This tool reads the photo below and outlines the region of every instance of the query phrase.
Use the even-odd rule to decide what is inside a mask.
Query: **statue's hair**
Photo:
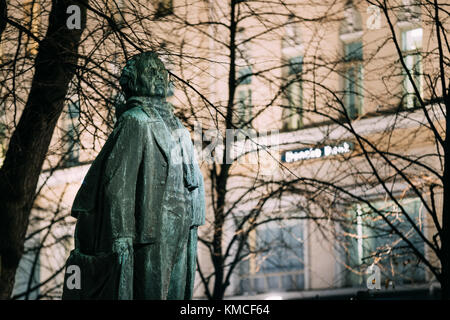
[[[157,53],[149,51],[138,54],[134,56],[129,60],[127,62],[122,72],[119,82],[127,98],[133,96],[150,96],[155,95],[155,83],[156,77],[161,77],[165,85],[165,95],[167,94],[168,86],[168,73],[162,61],[158,57]]]

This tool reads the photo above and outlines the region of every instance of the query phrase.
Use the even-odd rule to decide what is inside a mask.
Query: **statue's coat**
[[[174,136],[157,111],[154,105],[163,105],[165,101],[146,97],[131,97],[127,102],[125,111],[120,115],[113,131],[90,168],[77,194],[72,207],[72,214],[77,220],[75,235],[75,247],[66,264],[75,264],[81,268],[81,289],[68,289],[64,283],[63,299],[191,299],[196,266],[197,227],[205,223],[205,211],[203,178],[194,155],[194,150],[189,133],[176,118],[179,125],[178,136]]]

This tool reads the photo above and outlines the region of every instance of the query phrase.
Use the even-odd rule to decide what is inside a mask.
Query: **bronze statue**
[[[171,105],[166,100],[168,85],[168,72],[155,52],[144,52],[131,58],[123,70],[120,81],[126,100],[125,104],[116,110],[117,121],[113,131],[90,168],[77,194],[72,207],[72,214],[77,220],[75,232],[75,248],[70,254],[66,266],[76,266],[80,271],[80,284],[77,289],[67,285],[68,272],[64,284],[63,299],[192,299],[196,267],[197,227],[205,223],[205,210],[203,178],[194,155],[194,148],[187,130],[173,113]]]

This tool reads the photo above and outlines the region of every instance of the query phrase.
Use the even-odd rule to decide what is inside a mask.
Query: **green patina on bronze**
[[[127,62],[120,80],[127,102],[116,110],[117,121],[113,131],[90,168],[77,194],[72,207],[72,214],[77,220],[75,232],[75,247],[67,261],[67,265],[77,265],[81,271],[81,289],[70,289],[67,285],[68,273],[64,282],[63,299],[192,299],[196,267],[197,227],[205,223],[205,210],[203,178],[194,155],[194,151],[189,132],[173,114],[171,106],[165,100],[169,83],[166,68],[154,52],[146,52],[135,56]]]

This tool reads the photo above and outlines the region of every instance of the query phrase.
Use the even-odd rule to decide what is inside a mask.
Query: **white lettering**
[[[284,157],[285,162],[289,163],[297,161],[317,158],[326,157],[351,152],[351,147],[349,143],[345,142],[340,145],[334,146],[327,145],[322,148],[313,148],[298,150],[294,150],[285,152]]]
[[[70,274],[67,279],[66,285],[69,290],[77,289],[81,289],[81,271],[79,266],[75,265],[69,265],[66,270],[66,273]]]
[[[77,5],[71,5],[67,7],[66,13],[71,15],[67,18],[66,23],[66,25],[69,30],[77,29],[80,30],[81,28],[81,11],[79,6]]]

